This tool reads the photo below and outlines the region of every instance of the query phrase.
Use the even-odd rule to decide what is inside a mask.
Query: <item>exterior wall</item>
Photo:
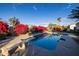
[[[78,26],[79,28],[79,22],[75,24],[77,25],[75,26]]]
[[[76,27],[75,28],[76,32],[79,32],[79,21],[77,24],[76,22]]]
[[[76,24],[72,24],[71,26],[70,24],[70,29],[73,30],[74,30],[74,29],[76,26]]]

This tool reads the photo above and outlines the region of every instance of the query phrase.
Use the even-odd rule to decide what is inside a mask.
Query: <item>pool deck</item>
[[[27,40],[28,38],[33,37],[28,35],[28,34],[29,33],[18,36],[14,38],[6,44],[0,48],[2,52],[3,55],[8,55],[8,51],[14,46],[18,46],[23,40]]]
[[[67,33],[61,33],[63,39],[65,39],[65,41],[61,40],[59,40],[57,46],[55,50],[48,50],[48,49],[44,49],[45,48],[37,47],[38,46],[28,45],[28,46],[26,46],[26,49],[23,51],[21,50],[21,52],[22,54],[21,55],[23,55],[23,56],[79,56],[79,44],[78,43],[79,43],[79,41],[78,41],[78,43],[77,43],[77,41],[75,41],[76,39],[79,40],[78,38],[79,37],[72,34],[69,34],[69,33],[68,34]],[[11,47],[12,46],[12,43],[19,42],[18,39],[21,39],[23,37],[23,38],[29,37],[29,36],[27,36],[27,34],[26,35],[18,36],[17,41],[15,40],[10,41],[7,45],[5,45],[5,47]],[[17,54],[12,54],[16,56],[16,55],[18,56]],[[62,35],[62,34],[65,34],[65,35]],[[66,35],[67,34],[67,35]],[[11,45],[10,44],[11,44]]]

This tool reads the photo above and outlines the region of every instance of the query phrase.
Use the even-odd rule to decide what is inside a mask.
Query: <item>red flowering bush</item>
[[[32,26],[32,29],[37,30],[38,30],[38,27],[36,26]]]
[[[5,37],[8,33],[8,27],[7,23],[6,23],[2,21],[0,21],[0,40],[6,39],[5,38]]]
[[[8,31],[8,27],[7,23],[6,23],[2,21],[0,21],[0,34],[6,34]]]
[[[42,26],[38,26],[38,31],[42,31],[47,30],[47,28]]]
[[[32,26],[31,32],[32,30],[33,34],[35,32],[44,32],[42,31],[47,30],[47,28],[42,26]]]
[[[15,31],[17,35],[24,34],[28,32],[28,25],[21,24],[17,24],[15,27]]]

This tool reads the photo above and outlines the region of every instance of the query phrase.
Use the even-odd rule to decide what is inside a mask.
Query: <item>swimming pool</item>
[[[57,43],[60,38],[60,36],[56,35],[51,35],[47,37],[40,37],[36,39],[35,39],[32,41],[30,41],[30,44],[34,46],[35,46],[46,49],[51,50],[52,50],[56,49]]]

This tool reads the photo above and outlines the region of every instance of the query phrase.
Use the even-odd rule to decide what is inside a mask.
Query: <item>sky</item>
[[[72,22],[75,22],[70,19],[68,19],[68,15],[70,15],[70,11],[76,7],[78,7],[79,5],[79,4],[75,3],[77,4],[71,3],[10,3],[4,4],[6,3],[2,4],[0,2],[0,19],[1,17],[3,21],[8,22],[8,19],[15,16],[17,18],[18,18],[21,23],[26,24],[40,25],[47,24],[51,23],[58,24],[57,20],[55,20],[59,17],[63,18],[61,19],[63,20],[59,23],[62,25],[68,25],[74,23]]]

